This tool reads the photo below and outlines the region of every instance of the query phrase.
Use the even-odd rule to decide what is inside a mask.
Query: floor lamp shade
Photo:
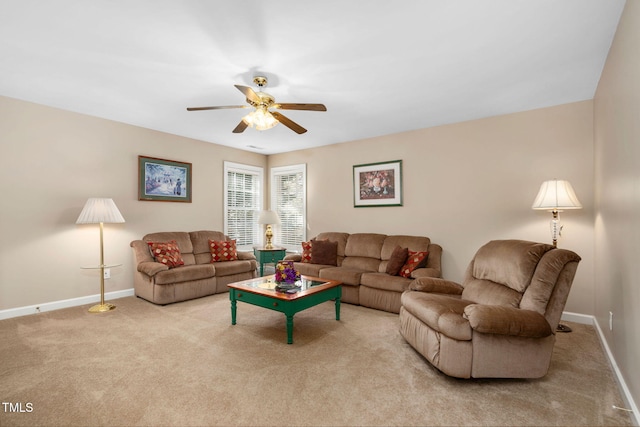
[[[582,207],[571,185],[568,181],[555,179],[543,182],[531,208],[537,210],[546,210],[552,212],[552,219],[550,223],[550,228],[553,246],[557,246],[557,241],[562,229],[559,218],[559,212],[570,209],[581,209]]]
[[[89,198],[86,203],[75,224],[99,224],[100,232],[100,264],[96,268],[100,269],[100,295],[101,297],[100,304],[94,306],[89,309],[89,312],[96,313],[106,312],[115,309],[115,305],[104,303],[104,273],[105,269],[104,258],[103,227],[103,223],[122,223],[126,222],[112,199],[108,198]]]
[[[542,183],[538,194],[532,206],[533,209],[542,210],[547,210],[551,211],[555,210],[576,209],[581,209],[582,207],[570,183],[564,180],[550,180]]]
[[[124,223],[125,221],[123,217],[114,202],[111,198],[89,198],[85,204],[75,224],[88,224],[111,223]]]

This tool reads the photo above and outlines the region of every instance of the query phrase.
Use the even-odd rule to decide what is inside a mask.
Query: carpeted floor
[[[228,293],[161,307],[133,297],[116,300],[117,310],[99,315],[87,313],[88,305],[0,321],[0,401],[20,405],[24,412],[14,412],[0,406],[0,426],[21,425],[356,425],[484,425],[509,426],[556,425],[631,425],[629,414],[612,409],[612,405],[624,406],[612,373],[593,327],[572,323],[573,333],[559,334],[549,374],[541,380],[459,380],[442,375],[410,347],[398,333],[398,315],[342,303],[341,321],[335,321],[333,303],[325,303],[295,315],[294,344],[286,345],[285,318],[282,314],[245,304],[238,303],[238,324],[231,327]]]

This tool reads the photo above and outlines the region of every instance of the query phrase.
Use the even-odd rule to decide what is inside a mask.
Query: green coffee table
[[[306,276],[301,276],[301,280],[296,284],[300,285],[300,290],[294,293],[276,292],[275,287],[275,282],[272,275],[228,284],[231,304],[231,324],[236,325],[237,301],[239,301],[284,313],[286,317],[287,339],[288,344],[293,344],[293,317],[297,313],[311,307],[330,300],[335,300],[335,312],[336,320],[340,320],[341,282]]]

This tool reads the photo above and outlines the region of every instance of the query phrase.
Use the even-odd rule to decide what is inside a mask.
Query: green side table
[[[263,247],[255,247],[254,250],[254,254],[259,265],[260,271],[260,276],[263,277],[264,264],[274,263],[275,264],[280,261],[283,260],[286,255],[286,248],[279,248],[267,249]]]

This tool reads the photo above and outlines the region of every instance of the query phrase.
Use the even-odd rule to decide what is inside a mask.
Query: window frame
[[[270,168],[270,205],[271,209],[277,212],[280,218],[281,224],[274,227],[275,231],[274,242],[277,246],[286,248],[289,251],[300,251],[302,241],[306,241],[307,225],[307,177],[306,164],[290,165]],[[283,243],[282,239],[283,229],[283,214],[278,208],[278,198],[277,177],[284,175],[292,175],[294,174],[301,174],[302,193],[301,198],[302,202],[301,213],[301,241],[299,242],[291,242]]]
[[[224,161],[223,196],[223,210],[224,234],[230,238],[234,238],[230,235],[229,213],[230,209],[229,202],[229,173],[232,172],[254,176],[256,180],[256,193],[254,197],[256,203],[254,215],[255,219],[251,225],[253,232],[253,238],[251,243],[246,243],[238,245],[238,250],[253,250],[253,246],[262,244],[262,236],[261,228],[257,221],[259,213],[263,208],[264,194],[264,168],[262,167],[249,165],[227,161]]]

